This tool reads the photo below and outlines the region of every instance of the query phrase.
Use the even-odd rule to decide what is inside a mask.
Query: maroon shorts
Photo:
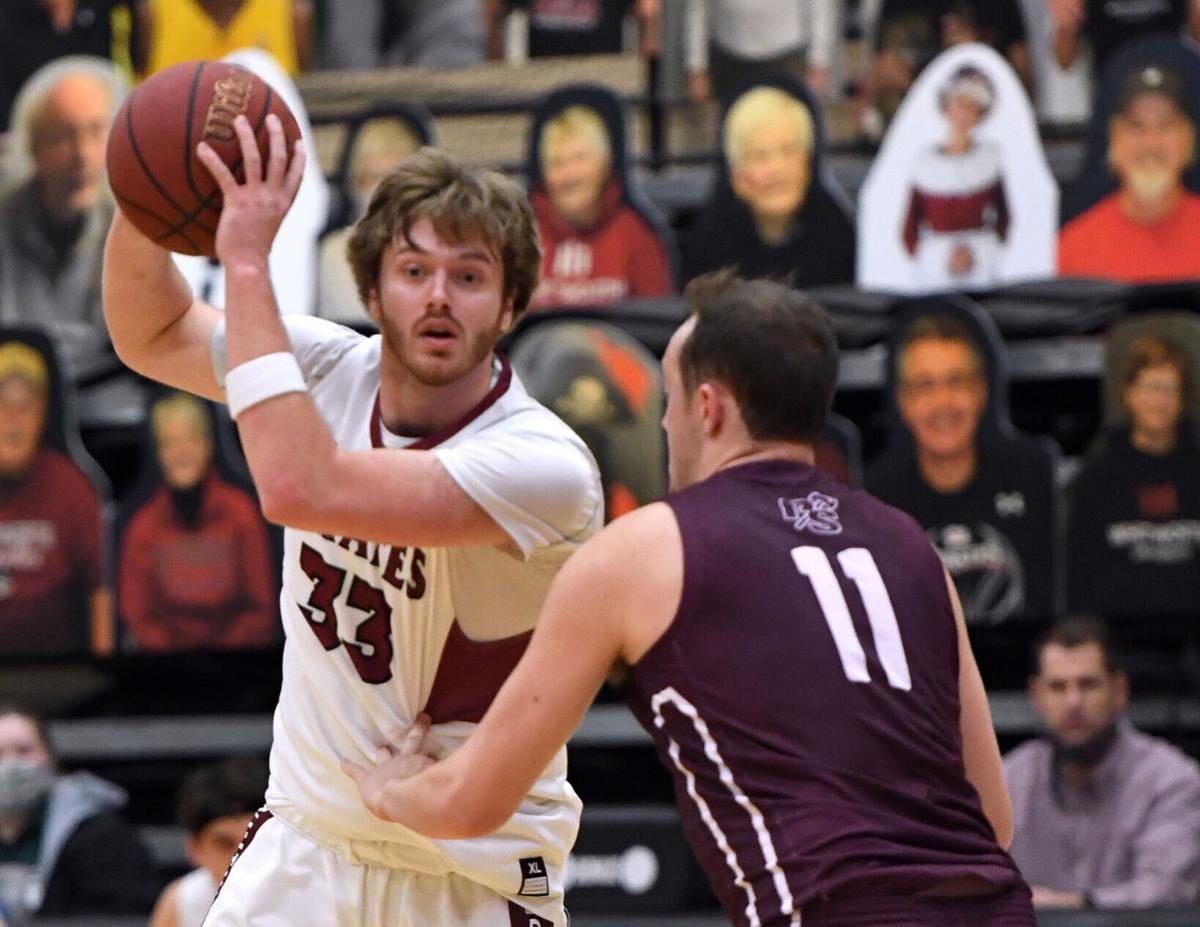
[[[844,899],[817,903],[804,908],[803,927],[1037,927],[1029,891],[1022,885],[994,895],[945,898],[937,897],[905,897],[899,896]]]

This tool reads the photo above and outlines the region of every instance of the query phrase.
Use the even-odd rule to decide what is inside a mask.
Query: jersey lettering
[[[326,562],[316,550],[306,544],[301,544],[300,568],[315,583],[306,606],[299,606],[322,646],[328,651],[344,646],[359,676],[368,684],[376,685],[388,682],[392,677],[392,661],[394,654],[391,609],[383,592],[358,576],[351,578],[345,604],[351,609],[366,613],[368,618],[358,623],[353,641],[343,640],[338,633],[336,603],[343,589],[347,572]]]
[[[426,558],[425,551],[419,548],[394,547],[347,537],[332,535],[322,535],[325,539],[365,561],[375,569],[381,569],[381,578],[388,584],[404,592],[411,601],[421,599],[427,590],[424,569]]]
[[[870,625],[877,655],[890,685],[895,689],[911,691],[911,676],[893,605],[872,554],[865,548],[849,548],[838,552],[837,559],[842,571],[857,587]],[[823,616],[830,630],[846,677],[854,683],[869,683],[871,679],[862,645],[854,628],[847,603],[826,552],[821,547],[801,546],[791,549],[791,556],[796,567],[811,583]]]
[[[346,571],[329,564],[312,548],[305,543],[300,550],[300,565],[302,570],[315,584],[308,600],[308,607],[300,606],[301,611],[318,639],[326,650],[333,650],[342,644],[337,629],[336,611],[334,605],[344,582]]]

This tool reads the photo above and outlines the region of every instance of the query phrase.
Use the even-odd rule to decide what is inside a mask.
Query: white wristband
[[[301,369],[291,352],[277,352],[256,357],[228,371],[225,378],[225,391],[230,414],[235,419],[247,409],[266,400],[291,392],[307,392]]]

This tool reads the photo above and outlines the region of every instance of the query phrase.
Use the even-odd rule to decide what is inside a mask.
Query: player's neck
[[[492,385],[493,355],[489,354],[483,362],[451,383],[442,385],[430,385],[418,379],[386,350],[381,360],[380,412],[383,426],[393,434],[408,437],[422,437],[439,431],[461,420],[486,396]]]
[[[968,453],[954,456],[939,456],[918,452],[918,464],[922,477],[929,486],[937,492],[946,493],[956,492],[962,489],[974,478],[977,465],[977,456],[973,446]]]
[[[753,441],[748,443],[720,448],[714,448],[704,468],[705,478],[727,468],[746,464],[772,460],[789,461],[813,465],[815,458],[815,453],[811,445],[787,441]]]

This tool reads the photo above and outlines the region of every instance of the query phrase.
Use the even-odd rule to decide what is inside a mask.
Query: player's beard
[[[1117,732],[1117,721],[1115,720],[1081,743],[1073,745],[1065,744],[1051,733],[1049,736],[1057,761],[1087,768],[1095,767],[1105,758],[1114,744]]]
[[[475,369],[491,355],[503,331],[498,317],[494,326],[466,338],[466,351],[452,364],[433,362],[419,356],[412,348],[416,336],[402,332],[394,322],[385,316],[381,324],[385,342],[402,365],[415,380],[425,386],[438,387],[451,384]]]

